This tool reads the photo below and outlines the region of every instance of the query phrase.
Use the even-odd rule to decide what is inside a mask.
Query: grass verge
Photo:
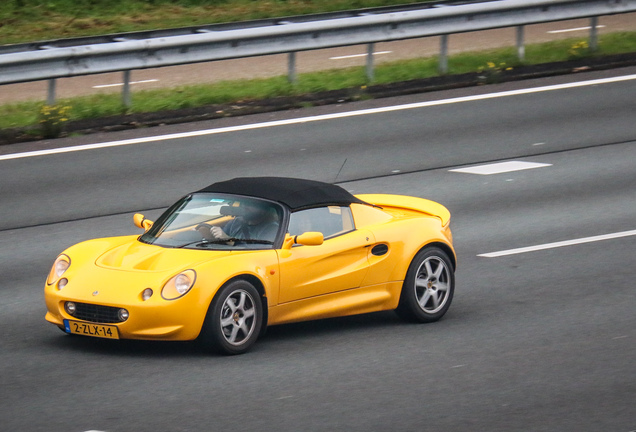
[[[5,44],[93,35],[191,26],[318,13],[415,3],[419,2],[411,0],[206,0],[39,0],[0,0],[0,41]]]
[[[228,104],[284,96],[296,96],[324,91],[346,89],[360,89],[360,97],[365,97],[364,87],[368,84],[363,67],[358,67],[304,74],[300,74],[296,84],[289,84],[284,76],[265,79],[226,81],[213,84],[190,86],[135,92],[132,99],[132,106],[128,111],[122,106],[120,94],[103,94],[59,100],[57,106],[64,108],[61,115],[51,117],[42,115],[50,112],[43,102],[24,102],[0,106],[0,129],[31,127],[33,135],[47,135],[43,129],[51,129],[54,133],[60,130],[59,125],[67,121],[99,118],[129,113],[144,113],[221,104]],[[496,77],[503,69],[520,67],[514,47],[502,49],[454,55],[449,58],[449,74],[459,74],[473,72],[482,72],[488,78]],[[585,42],[578,38],[526,46],[526,60],[522,65],[532,65],[578,58],[592,57]],[[437,57],[432,57],[384,64],[376,67],[374,84],[385,84],[437,76]],[[607,34],[600,37],[598,50],[594,56],[636,52],[636,32]]]

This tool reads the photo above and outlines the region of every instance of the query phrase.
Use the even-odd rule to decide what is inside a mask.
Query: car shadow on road
[[[50,338],[47,342],[50,347],[55,350],[67,352],[81,352],[91,354],[130,357],[169,357],[190,356],[195,355],[202,350],[195,343],[191,342],[155,341],[121,340],[113,340],[71,335],[60,335],[57,337]]]
[[[261,351],[260,347],[267,351],[280,343],[288,343],[298,341],[316,341],[316,339],[343,338],[356,338],[361,333],[393,332],[395,326],[407,326],[412,325],[401,320],[391,311],[287,324],[269,327],[264,335],[260,337],[255,346],[256,351]],[[74,352],[79,351],[89,354],[130,357],[149,358],[167,357],[171,358],[201,356],[209,356],[213,353],[206,347],[195,341],[178,342],[164,341],[112,340],[81,336],[60,334],[55,337],[47,337],[45,342],[51,349],[66,352]]]
[[[396,326],[409,325],[402,320],[392,311],[380,312],[342,317],[317,320],[273,326],[268,328],[266,333],[261,339],[270,341],[299,339],[328,336],[334,334],[342,335],[358,333],[362,331],[382,329],[387,329]]]

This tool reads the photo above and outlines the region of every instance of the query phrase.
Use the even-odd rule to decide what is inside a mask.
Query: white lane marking
[[[631,230],[603,235],[588,237],[565,241],[551,243],[533,246],[481,254],[476,256],[489,258],[498,257],[519,254],[536,251],[556,248],[568,246],[601,241],[631,236],[636,236],[636,230]]]
[[[328,59],[333,60],[348,59],[352,58],[365,57],[367,56],[366,52],[365,54],[358,54],[339,56],[331,57]],[[379,52],[374,52],[373,55],[383,55],[392,53],[392,51],[377,51]]]
[[[451,172],[467,173],[481,175],[490,175],[510,172],[531,169],[543,167],[552,166],[551,164],[516,161],[510,161],[506,162],[502,162],[464,168],[448,170]]]
[[[604,84],[636,80],[636,74],[622,76],[531,88],[438,100],[376,108],[313,116],[228,127],[187,132],[153,136],[76,146],[10,154],[0,155],[0,161],[30,157],[104,148],[186,138],[273,127],[359,116],[444,105],[536,93]]]
[[[103,88],[116,87],[120,87],[124,85],[124,83],[113,83],[115,84],[111,84],[97,85],[91,87],[97,89]],[[130,83],[131,85],[138,84],[154,82],[158,82],[160,80],[156,79],[146,79],[148,80],[132,81]]]
[[[583,27],[573,28],[568,29],[564,29],[547,31],[547,33],[552,34],[564,33],[569,32],[582,31],[591,29],[591,26],[587,26]],[[597,25],[596,28],[602,28],[607,27],[604,25]]]

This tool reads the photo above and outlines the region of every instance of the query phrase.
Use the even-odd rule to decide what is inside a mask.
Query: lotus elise
[[[218,182],[180,199],[153,222],[136,213],[133,222],[144,234],[90,240],[71,246],[56,258],[45,284],[46,320],[68,333],[111,339],[168,340],[199,340],[206,346],[225,354],[239,354],[248,350],[268,326],[279,324],[388,310],[394,310],[404,319],[422,323],[438,321],[447,311],[454,295],[456,256],[453,248],[449,212],[443,205],[422,198],[384,194],[353,195],[339,186],[311,180],[276,177],[252,177]]]

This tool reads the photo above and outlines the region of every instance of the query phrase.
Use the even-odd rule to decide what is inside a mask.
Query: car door
[[[315,231],[322,232],[325,237],[323,244],[318,246],[307,246],[297,245],[286,251],[282,251],[279,258],[280,266],[280,288],[279,303],[286,303],[359,287],[368,270],[368,248],[374,241],[371,231],[355,229],[349,207],[330,206],[307,210],[292,214],[289,229],[290,235],[297,235],[304,232]]]

